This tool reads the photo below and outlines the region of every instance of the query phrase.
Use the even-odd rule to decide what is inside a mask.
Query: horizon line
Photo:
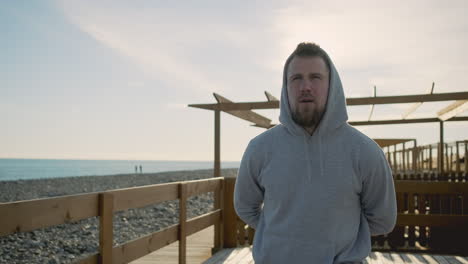
[[[14,159],[25,160],[29,159],[34,160],[72,160],[93,161],[156,161],[173,162],[171,161],[180,162],[214,162],[214,160],[173,160],[163,159],[159,160],[155,159],[100,159],[80,158],[43,158],[13,157],[0,157],[0,159]],[[221,162],[240,162],[240,159],[239,161],[227,160],[221,160]]]

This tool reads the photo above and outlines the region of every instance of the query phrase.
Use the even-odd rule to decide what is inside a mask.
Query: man
[[[380,147],[372,140],[348,124],[344,93],[338,73],[328,55],[317,45],[310,43],[301,43],[287,60],[284,68],[280,110],[280,124],[268,130],[251,140],[242,159],[235,188],[234,201],[236,211],[240,218],[256,230],[253,248],[253,257],[257,264],[289,263],[359,263],[369,255],[371,247],[371,236],[390,233],[396,223],[396,200],[391,170]]]

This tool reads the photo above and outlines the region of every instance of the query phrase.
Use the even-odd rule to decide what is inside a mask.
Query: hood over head
[[[345,123],[348,119],[345,97],[343,89],[339,75],[333,63],[327,53],[324,51],[326,59],[330,68],[329,79],[329,86],[327,102],[325,107],[325,111],[319,123],[315,129],[314,134],[322,134],[335,129]],[[280,104],[280,115],[279,120],[288,130],[291,134],[298,135],[309,135],[306,130],[299,125],[293,120],[289,103],[287,87],[287,68],[289,63],[295,55],[293,52],[288,58],[284,66],[283,75],[283,80]]]

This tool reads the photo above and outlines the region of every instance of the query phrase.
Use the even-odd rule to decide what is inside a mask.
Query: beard
[[[323,115],[324,111],[324,109],[306,109],[302,111],[300,111],[299,106],[298,104],[294,110],[293,108],[292,114],[292,118],[295,123],[302,127],[316,127],[319,123]]]

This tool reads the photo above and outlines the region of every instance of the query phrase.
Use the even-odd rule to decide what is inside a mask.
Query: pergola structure
[[[375,91],[373,97],[350,98],[346,98],[346,103],[348,106],[385,104],[414,103],[403,115],[401,119],[377,120],[371,120],[373,106],[368,121],[348,121],[349,124],[354,126],[371,125],[400,124],[422,123],[437,122],[440,124],[440,146],[444,145],[444,122],[449,121],[468,121],[468,116],[463,116],[457,117],[456,115],[468,109],[468,92],[440,93],[433,93],[433,86],[430,93],[424,94],[393,96],[376,96]],[[253,126],[261,127],[267,129],[274,126],[269,119],[251,110],[260,109],[278,109],[280,105],[280,101],[269,93],[265,91],[267,101],[247,102],[241,102],[235,103],[224,97],[215,93],[213,94],[218,103],[211,104],[190,104],[189,107],[191,107],[214,111],[215,116],[214,125],[215,129],[214,160],[214,177],[220,177],[220,113],[224,112],[253,123]],[[428,118],[408,118],[421,104],[427,102],[450,101],[455,101],[455,102],[438,111],[436,117]],[[392,139],[381,140],[381,147],[391,145]],[[393,144],[399,140],[409,141],[413,139],[393,139]],[[439,147],[439,155],[443,157],[443,147]],[[443,159],[439,159],[440,164],[439,168],[443,168]]]

